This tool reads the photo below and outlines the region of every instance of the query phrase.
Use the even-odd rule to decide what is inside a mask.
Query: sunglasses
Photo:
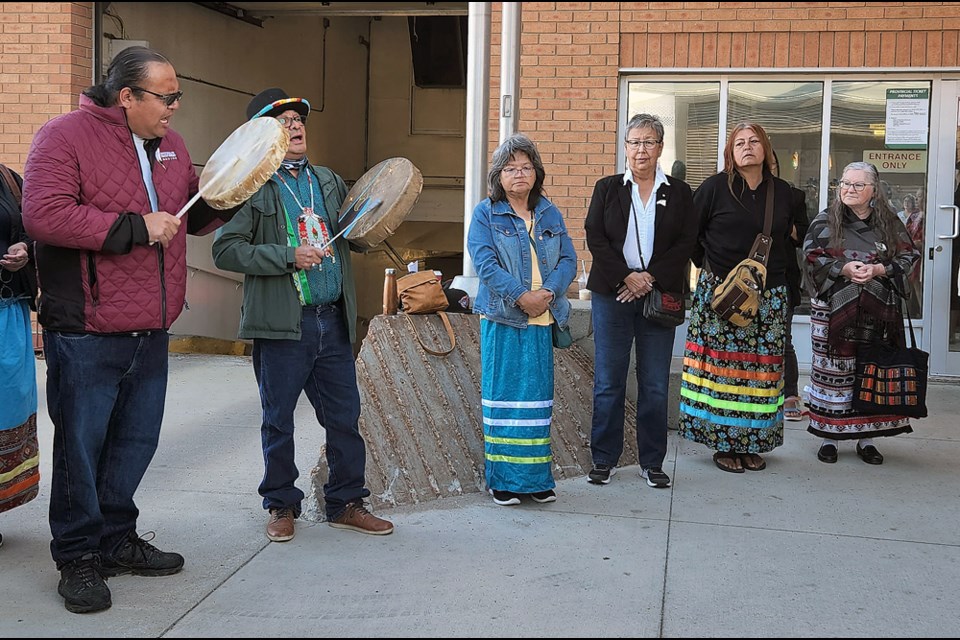
[[[129,86],[133,90],[149,94],[156,97],[162,101],[167,107],[171,107],[175,103],[180,101],[183,96],[183,91],[178,91],[174,93],[166,94],[161,94],[136,86]]]

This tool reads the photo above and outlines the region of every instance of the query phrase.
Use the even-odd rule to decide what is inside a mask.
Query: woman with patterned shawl
[[[681,386],[679,434],[714,450],[713,462],[723,471],[734,473],[766,469],[766,462],[761,455],[783,444],[783,367],[788,293],[786,269],[787,253],[794,250],[789,237],[792,228],[790,184],[772,175],[773,154],[769,138],[762,127],[753,123],[742,123],[733,128],[724,150],[724,170],[704,181],[694,194],[694,203],[700,214],[700,246],[693,256],[694,265],[702,266],[692,304],[685,346]],[[773,190],[771,245],[767,266],[767,278],[757,317],[747,327],[739,327],[721,318],[710,306],[714,290],[740,261],[747,258],[757,235],[764,230],[767,192]]]
[[[37,294],[33,269],[31,244],[23,229],[20,212],[19,199],[22,180],[0,164],[0,273],[0,512],[8,511],[37,497],[39,481],[39,462],[36,419],[37,399],[35,364],[30,315]]]
[[[838,441],[855,439],[857,455],[867,464],[882,465],[883,457],[871,440],[876,436],[890,436],[913,431],[907,417],[895,415],[864,415],[851,409],[857,346],[878,340],[895,345],[903,345],[905,341],[900,294],[905,294],[909,275],[921,254],[888,201],[875,166],[864,162],[855,162],[846,166],[838,186],[838,196],[830,206],[816,217],[809,228],[803,247],[808,290],[811,298],[811,332],[813,355],[811,382],[809,389],[809,431],[823,439],[817,455],[822,462],[835,463],[838,458]]]
[[[576,273],[576,254],[559,209],[543,195],[545,171],[535,144],[521,133],[509,137],[494,151],[488,176],[490,196],[476,206],[468,234],[468,249],[480,279],[474,312],[482,315],[480,322],[481,386],[486,483],[496,505],[518,505],[525,494],[538,503],[556,501],[550,440],[554,387],[552,323],[566,328],[571,306],[565,294]]]

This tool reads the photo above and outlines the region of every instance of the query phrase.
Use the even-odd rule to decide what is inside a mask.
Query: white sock
[[[838,448],[838,444],[836,440],[834,440],[827,438],[823,438],[821,445],[821,447],[827,445],[831,445],[835,447],[836,448]]]
[[[873,439],[871,438],[864,438],[859,440],[859,444],[861,449],[867,446],[869,446],[873,445]]]

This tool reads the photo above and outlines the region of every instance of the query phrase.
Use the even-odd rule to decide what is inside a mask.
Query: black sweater
[[[705,258],[710,270],[723,279],[733,267],[748,256],[757,234],[762,233],[765,212],[767,181],[762,181],[756,190],[751,190],[739,174],[735,175],[732,194],[727,182],[727,174],[722,172],[705,180],[696,191],[693,197],[696,208],[700,215],[700,228],[699,245],[693,257],[694,264],[702,268]],[[767,264],[767,289],[787,285],[786,273],[787,252],[794,249],[789,237],[792,222],[791,213],[792,190],[788,183],[765,172],[774,186],[773,224],[771,234],[773,241]]]

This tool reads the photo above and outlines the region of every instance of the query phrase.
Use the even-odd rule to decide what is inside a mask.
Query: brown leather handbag
[[[411,273],[396,280],[400,309],[405,313],[410,326],[422,348],[431,355],[444,356],[452,352],[456,345],[455,335],[445,311],[449,303],[440,283],[433,272],[429,270],[421,272]],[[429,348],[423,341],[410,315],[419,315],[436,313],[440,318],[450,340],[450,348],[440,351]]]

